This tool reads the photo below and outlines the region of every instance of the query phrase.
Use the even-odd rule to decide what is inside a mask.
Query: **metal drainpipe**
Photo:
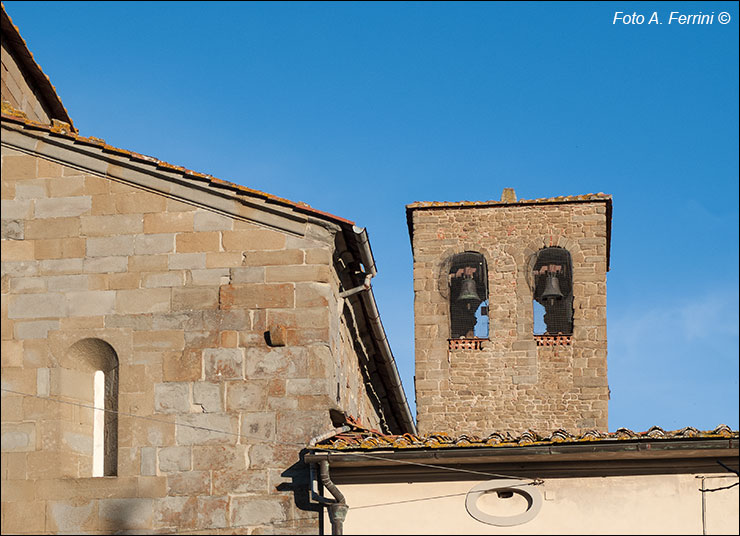
[[[320,474],[322,483],[327,490],[335,497],[336,501],[329,503],[327,507],[332,528],[332,535],[343,535],[343,523],[346,518],[347,512],[349,508],[347,504],[344,496],[338,489],[335,484],[331,481],[329,473],[329,464],[327,460],[323,460],[319,463],[320,469]]]

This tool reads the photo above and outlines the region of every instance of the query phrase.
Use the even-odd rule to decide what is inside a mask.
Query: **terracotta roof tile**
[[[178,173],[188,178],[203,180],[214,186],[228,189],[238,194],[261,198],[267,201],[285,206],[345,225],[354,225],[353,221],[314,208],[303,202],[296,202],[264,192],[227,181],[160,160],[154,157],[115,147],[108,144],[100,138],[80,136],[69,124],[56,120],[50,125],[34,121],[27,118],[26,114],[15,109],[7,103],[2,102],[2,120],[11,122],[31,130],[39,130],[48,132],[52,135],[66,138],[78,144],[100,147],[103,151],[128,158],[133,161],[150,164],[158,168]]]
[[[529,429],[516,437],[507,432],[494,432],[485,437],[465,434],[455,437],[445,433],[418,435],[407,434],[401,435],[388,435],[356,425],[351,425],[352,429],[347,432],[339,433],[318,443],[315,449],[344,451],[351,450],[425,449],[446,449],[480,447],[509,447],[535,445],[539,446],[557,443],[614,442],[627,440],[660,439],[712,438],[716,437],[733,438],[740,438],[740,432],[731,430],[727,425],[721,425],[710,431],[701,431],[691,426],[677,430],[666,431],[656,425],[645,432],[635,432],[626,428],[620,428],[614,432],[606,433],[595,430],[590,430],[580,434],[572,434],[562,429],[557,429],[549,435],[541,435]]]

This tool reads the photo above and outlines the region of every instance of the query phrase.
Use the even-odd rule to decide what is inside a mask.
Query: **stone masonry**
[[[585,196],[516,202],[516,198],[486,203],[417,203],[407,206],[414,258],[416,372],[416,397],[419,432],[435,432],[488,434],[494,431],[520,433],[528,429],[547,434],[560,427],[575,433],[595,428],[607,432],[609,391],[607,378],[606,285],[611,197],[600,194]],[[569,250],[573,263],[574,330],[569,342],[539,346],[533,333],[533,295],[526,278],[531,259],[542,247],[558,246]],[[482,348],[454,348],[449,344],[449,307],[445,259],[467,250],[482,253],[488,265],[489,311],[489,339],[481,342]]]
[[[338,229],[328,224],[300,223],[253,209],[240,218],[209,207],[207,192],[177,197],[140,186],[144,172],[78,153],[46,137],[2,124],[2,389],[2,416],[2,533],[204,530],[209,533],[317,532],[318,513],[299,505],[307,499],[307,467],[300,463],[300,451],[310,438],[333,428],[328,409],[338,407],[374,428],[381,425],[360,366],[342,299],[335,253]],[[117,476],[92,478],[92,409],[92,370],[103,368],[96,348],[105,349],[117,363]],[[72,402],[64,404],[35,396]]]

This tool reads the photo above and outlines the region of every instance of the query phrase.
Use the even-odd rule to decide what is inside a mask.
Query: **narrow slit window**
[[[541,250],[537,255],[533,270],[533,326],[535,335],[572,335],[573,329],[573,300],[572,267],[570,254],[566,249],[558,247],[549,247]]]
[[[461,339],[488,338],[489,333],[487,269],[485,258],[480,253],[472,252],[464,252],[453,257],[451,261],[450,270],[448,275],[450,308],[450,339]]]
[[[105,453],[104,447],[105,413],[104,409],[105,399],[105,374],[100,369],[94,373],[94,407],[95,407],[93,419],[93,477],[100,477],[104,476],[104,467]]]

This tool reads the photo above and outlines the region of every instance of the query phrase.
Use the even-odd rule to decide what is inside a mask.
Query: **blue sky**
[[[650,427],[710,429],[723,422],[738,430],[738,4],[734,2],[500,3],[462,3],[7,2],[4,6],[58,92],[82,135],[104,138],[108,143],[314,206],[367,226],[379,272],[372,285],[410,403],[414,408],[412,259],[403,206],[413,201],[498,200],[504,187],[514,187],[519,199],[604,192],[614,198],[611,270],[608,275],[610,431],[622,426],[642,431]],[[715,14],[712,25],[668,25],[669,12]],[[613,24],[615,11],[646,15],[643,25]],[[723,10],[732,16],[727,25],[716,20]],[[655,10],[663,25],[646,24]]]

